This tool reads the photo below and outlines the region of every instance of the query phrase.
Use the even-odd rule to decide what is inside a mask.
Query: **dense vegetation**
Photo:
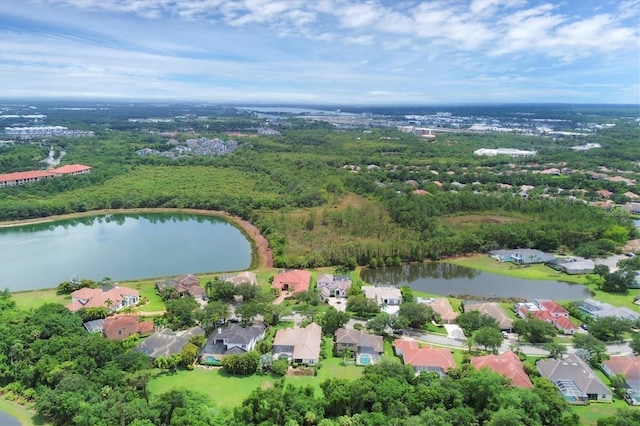
[[[359,130],[338,130],[325,123],[291,119],[280,123],[281,137],[240,138],[240,148],[230,156],[181,158],[141,157],[134,152],[143,147],[166,149],[163,138],[144,127],[121,126],[123,120],[115,113],[107,118],[94,111],[81,119],[67,117],[63,124],[88,126],[97,133],[94,138],[52,139],[46,143],[67,152],[63,161],[90,164],[94,169],[90,175],[61,178],[0,190],[0,221],[105,209],[157,207],[223,210],[253,221],[261,228],[273,248],[276,266],[307,267],[334,265],[384,265],[389,260],[413,261],[505,247],[533,247],[545,250],[573,251],[590,257],[613,251],[623,243],[611,239],[611,229],[622,228],[629,238],[637,233],[625,212],[592,209],[579,200],[593,199],[596,189],[610,189],[621,202],[625,191],[635,190],[622,182],[593,179],[584,173],[604,166],[636,171],[638,127],[621,121],[615,127],[600,131],[597,139],[606,149],[577,153],[567,149],[579,141],[525,136],[456,133],[440,135],[433,144],[390,128],[378,128],[364,134]],[[239,111],[219,110],[224,117],[212,117],[206,121],[154,124],[156,131],[175,131],[179,140],[189,138],[195,130],[206,136],[228,138],[222,131],[253,131],[262,121]],[[38,143],[0,148],[0,164],[3,171],[34,168],[46,149]],[[538,149],[540,153],[536,161],[495,157],[476,157],[471,154],[476,148],[500,146]],[[561,165],[575,171],[561,176],[527,172],[532,167],[545,162]],[[518,187],[525,184],[537,187],[526,200],[517,195],[517,189],[503,190],[497,184]],[[411,194],[416,186],[432,193],[428,196]],[[578,201],[565,196],[573,189],[580,190]],[[157,112],[153,109],[134,111],[144,117]],[[456,216],[470,216],[467,222],[456,221]],[[570,111],[557,112],[575,118]]]

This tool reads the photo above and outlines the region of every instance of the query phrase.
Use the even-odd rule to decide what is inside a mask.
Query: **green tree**
[[[550,357],[556,359],[560,359],[566,352],[567,354],[567,347],[558,343],[554,342],[548,342],[542,347],[550,353]]]
[[[514,322],[513,328],[516,333],[527,341],[533,343],[543,343],[551,341],[557,334],[556,328],[550,323],[531,317],[527,319],[519,319]]]
[[[432,308],[427,305],[410,302],[401,304],[397,316],[405,318],[408,322],[410,327],[415,328],[421,328],[432,320],[434,314]]]
[[[636,355],[640,355],[640,333],[633,333],[631,341],[629,344],[635,356]]]
[[[604,276],[604,281],[602,285],[602,290],[607,292],[618,293],[625,293],[633,282],[633,276],[629,274],[624,271],[616,271],[616,272],[608,274]]]
[[[576,334],[573,338],[573,342],[575,347],[584,351],[588,356],[587,362],[588,361],[593,365],[600,364],[606,355],[606,346],[603,342],[591,335],[587,334]]]
[[[483,314],[478,311],[469,311],[461,314],[455,319],[455,323],[459,325],[463,329],[464,333],[468,336],[472,335],[475,331],[483,327],[491,327],[495,328],[499,330],[499,326],[496,320],[492,317],[488,315]]]
[[[341,328],[347,323],[349,319],[348,315],[344,312],[339,311],[333,307],[329,307],[322,317],[320,323],[324,335],[333,336],[337,330]]]
[[[502,344],[503,338],[502,334],[500,330],[494,327],[488,327],[483,327],[477,330],[473,334],[473,339],[475,343],[482,346],[487,350],[490,348],[494,353],[501,344]]]
[[[599,340],[606,341],[621,340],[622,334],[631,330],[631,321],[629,320],[608,316],[610,317],[602,317],[591,323],[589,329],[589,333]]]
[[[366,328],[373,333],[379,335],[385,335],[387,327],[389,327],[390,323],[390,316],[385,312],[380,312],[373,318],[368,321],[366,325]]]
[[[626,377],[622,374],[615,374],[609,378],[614,392],[617,397],[623,399],[627,391],[627,384]]]

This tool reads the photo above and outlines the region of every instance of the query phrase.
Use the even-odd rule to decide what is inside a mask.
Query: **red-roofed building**
[[[640,355],[636,356],[611,356],[610,359],[603,362],[603,371],[609,378],[616,374],[620,374],[624,376],[627,384],[627,397],[625,398],[630,405],[640,405]]]
[[[511,351],[507,351],[499,355],[490,354],[490,355],[474,357],[471,358],[471,364],[477,369],[487,368],[510,379],[514,386],[524,388],[533,388],[533,385],[530,379],[524,370],[520,358]]]
[[[101,307],[105,307],[109,313],[115,312],[128,306],[135,306],[139,301],[139,291],[125,287],[120,287],[117,283],[113,288],[106,290],[100,289],[84,288],[71,292],[72,302],[66,306],[71,312],[75,312],[83,308]]]
[[[132,315],[126,315],[122,316],[114,316],[106,318],[102,331],[104,336],[111,340],[115,340],[124,339],[134,334],[138,334],[142,336],[151,335],[154,331],[154,325],[150,322],[140,322],[138,316]]]
[[[536,299],[535,302],[540,308],[542,310],[548,311],[550,315],[555,318],[562,317],[568,318],[570,313],[556,302],[552,300],[548,299]]]
[[[276,275],[272,284],[272,288],[277,289],[280,291],[287,291],[292,293],[296,293],[309,290],[311,278],[311,274],[309,271],[301,270],[292,270]]]
[[[559,317],[552,320],[552,324],[561,332],[566,335],[573,335],[579,328],[571,322],[568,318],[563,317]]]
[[[36,182],[43,179],[67,175],[89,174],[92,168],[84,165],[75,164],[73,165],[66,165],[55,169],[51,169],[46,171],[42,170],[36,170],[3,174],[0,174],[0,188],[2,187],[19,185]]]
[[[405,365],[411,365],[417,376],[421,371],[438,373],[440,376],[444,376],[448,370],[456,365],[450,350],[445,348],[436,348],[428,346],[420,347],[416,341],[412,340],[408,340],[396,339],[394,343],[396,355],[401,356]]]
[[[20,185],[30,183],[36,182],[43,179],[55,177],[53,173],[47,171],[39,170],[34,171],[29,171],[0,174],[0,187]]]
[[[66,165],[50,170],[53,173],[57,175],[74,175],[87,174],[91,172],[92,168],[88,166],[77,164],[73,164],[71,165]]]

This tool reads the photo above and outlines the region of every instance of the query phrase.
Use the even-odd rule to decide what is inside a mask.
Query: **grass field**
[[[218,406],[230,408],[237,406],[256,388],[272,386],[278,378],[267,375],[255,375],[247,377],[236,377],[230,376],[223,372],[221,368],[197,368],[192,371],[181,370],[176,373],[163,373],[151,379],[149,383],[149,389],[152,394],[162,393],[174,389],[184,388],[201,392],[209,396]],[[297,386],[305,386],[310,385],[319,393],[321,383],[326,379],[332,377],[351,379],[355,379],[361,376],[363,368],[352,365],[343,366],[341,358],[331,358],[323,360],[317,376],[287,376],[284,380]]]
[[[581,424],[588,426],[595,426],[599,418],[612,416],[616,415],[619,408],[626,408],[631,407],[624,401],[614,397],[614,403],[592,403],[587,406],[574,406],[573,409],[580,417]]]
[[[65,305],[71,302],[71,297],[68,295],[57,295],[55,289],[46,289],[40,290],[27,291],[12,293],[12,298],[16,303],[17,307],[25,310],[29,310],[37,308],[47,303],[59,303]]]

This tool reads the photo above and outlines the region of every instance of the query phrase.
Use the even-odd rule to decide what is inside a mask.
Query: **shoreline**
[[[273,268],[273,255],[267,239],[262,235],[260,231],[255,225],[248,221],[223,211],[218,211],[198,209],[160,208],[138,208],[136,209],[105,209],[74,213],[63,215],[57,215],[38,218],[19,220],[0,222],[0,228],[7,228],[25,225],[47,223],[56,221],[109,214],[165,213],[182,213],[223,218],[241,231],[244,236],[249,240],[252,250],[252,259],[249,270],[261,268]],[[51,288],[43,288],[39,289],[22,290],[11,293],[48,290]],[[203,272],[204,275],[210,274],[223,273],[223,272]],[[139,281],[151,278],[143,278],[125,281]]]

